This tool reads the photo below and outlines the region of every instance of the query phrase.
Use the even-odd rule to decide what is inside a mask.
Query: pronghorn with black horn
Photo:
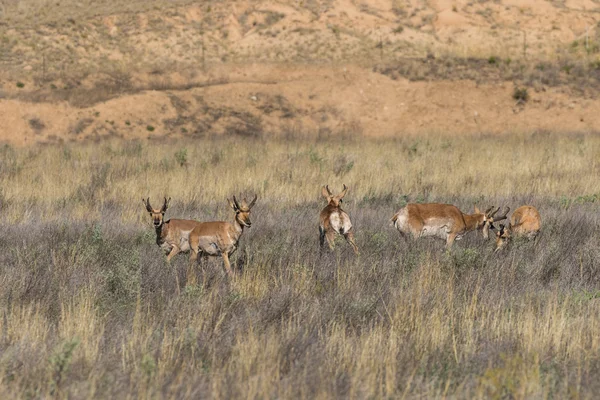
[[[494,229],[493,222],[505,219],[508,212],[508,207],[501,216],[495,216],[499,208],[490,207],[483,214],[476,206],[474,214],[464,214],[455,205],[434,203],[424,204],[410,203],[398,211],[392,218],[392,222],[405,240],[409,234],[414,238],[427,237],[431,236],[440,238],[446,241],[446,248],[450,248],[455,240],[459,239],[468,232],[475,230],[482,230],[482,234],[485,239],[489,239],[489,229]]]
[[[186,252],[190,251],[190,247],[189,240],[190,234],[199,222],[192,220],[176,219],[164,220],[164,216],[168,208],[170,200],[165,197],[163,205],[160,209],[154,209],[150,203],[149,198],[142,200],[153,221],[156,233],[156,242],[167,255],[167,261],[171,261],[174,256],[181,252]]]
[[[234,210],[235,214],[234,222],[232,223],[222,221],[206,222],[198,224],[193,230],[190,235],[190,241],[192,253],[189,259],[196,262],[198,255],[217,256],[222,256],[226,272],[231,276],[235,276],[234,272],[231,268],[229,257],[237,248],[239,240],[245,228],[251,228],[250,212],[257,199],[256,194],[254,199],[248,204],[245,198],[240,204],[234,195],[232,201],[228,199],[230,207]]]
[[[341,207],[342,200],[348,190],[344,183],[342,192],[334,197],[327,185],[322,187],[322,195],[327,199],[328,205],[320,212],[320,223],[319,227],[320,239],[320,247],[322,250],[326,238],[331,251],[334,249],[335,234],[341,234],[352,247],[357,256],[359,253],[358,248],[355,242],[353,227],[349,216]]]
[[[541,228],[541,218],[539,212],[535,207],[526,205],[518,208],[513,212],[508,226],[500,225],[500,229],[496,235],[496,252],[500,250],[507,245],[513,236],[525,237],[530,240],[536,238]]]

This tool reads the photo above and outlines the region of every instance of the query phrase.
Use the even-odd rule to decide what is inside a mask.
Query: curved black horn
[[[144,200],[143,198],[142,200],[146,207],[147,211],[152,212],[153,210],[151,206],[149,200],[149,196],[148,198]]]
[[[497,221],[502,220],[507,218],[507,215],[510,210],[510,207],[506,206],[504,210],[503,211],[502,215],[497,217],[494,217],[494,220]]]
[[[171,199],[172,198],[166,199],[168,198],[164,197],[164,202],[162,207],[162,211],[165,212],[166,212],[167,209],[169,205],[169,203]]]
[[[257,196],[256,193],[253,199],[248,206],[249,209],[251,209],[254,205],[257,199]]]
[[[235,205],[237,209],[241,209],[241,208],[234,194],[233,198],[234,204]]]

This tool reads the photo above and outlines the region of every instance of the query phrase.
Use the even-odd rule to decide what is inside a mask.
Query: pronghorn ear
[[[150,204],[149,199],[148,197],[146,200],[142,199],[142,200],[145,205],[148,212],[152,212],[153,210]]]
[[[322,194],[325,198],[329,200],[330,196],[331,198],[331,193],[328,188],[327,186],[323,186],[322,189]]]
[[[474,206],[474,210],[476,214],[480,214],[481,213],[478,207],[476,206]]]

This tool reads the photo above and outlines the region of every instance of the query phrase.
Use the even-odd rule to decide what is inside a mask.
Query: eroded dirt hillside
[[[249,135],[360,134],[380,136],[435,132],[452,134],[542,130],[567,131],[593,131],[598,125],[600,68],[597,32],[599,1],[460,1],[354,1],[346,0],[314,1],[194,2],[135,1],[123,4],[110,1],[61,1],[52,7],[38,0],[5,3],[0,26],[0,140],[16,144],[80,140],[105,137],[170,137],[227,134]],[[519,97],[518,90],[526,90],[526,100]]]

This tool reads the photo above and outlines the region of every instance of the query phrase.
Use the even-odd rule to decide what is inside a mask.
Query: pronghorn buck
[[[190,245],[189,240],[190,234],[199,222],[191,220],[176,219],[164,220],[164,216],[168,208],[170,200],[165,197],[163,205],[160,209],[154,209],[150,203],[149,198],[142,200],[153,221],[156,232],[156,242],[167,255],[167,262],[180,252],[186,252],[190,251]]]
[[[480,228],[485,239],[489,239],[489,229],[494,229],[493,222],[505,219],[508,212],[508,207],[501,216],[495,216],[499,209],[490,207],[483,213],[475,206],[475,214],[464,214],[455,205],[434,203],[422,204],[409,203],[398,211],[392,218],[392,222],[403,238],[407,238],[409,234],[414,238],[433,236],[446,240],[446,247],[450,248],[455,240],[459,239],[466,233]]]
[[[499,251],[507,245],[513,236],[517,236],[524,237],[530,240],[536,238],[541,228],[541,218],[539,212],[535,207],[526,205],[518,208],[513,212],[508,226],[500,225],[500,229],[496,234],[496,251]]]
[[[353,228],[349,215],[341,208],[342,199],[347,193],[348,189],[344,183],[342,192],[334,197],[327,185],[322,187],[322,195],[327,199],[328,205],[320,212],[320,223],[319,227],[320,237],[320,247],[322,250],[326,238],[330,249],[334,250],[334,242],[336,233],[344,236],[346,240],[353,248],[355,254],[359,254],[358,248],[355,242]]]
[[[235,218],[233,223],[221,221],[199,223],[190,234],[190,241],[192,252],[190,258],[193,262],[197,260],[198,255],[215,256],[222,256],[227,273],[231,276],[235,276],[230,264],[229,257],[237,248],[239,240],[243,232],[245,227],[251,228],[250,212],[257,199],[256,195],[249,205],[245,198],[240,205],[234,195],[232,201],[228,199],[229,204],[235,213]]]

